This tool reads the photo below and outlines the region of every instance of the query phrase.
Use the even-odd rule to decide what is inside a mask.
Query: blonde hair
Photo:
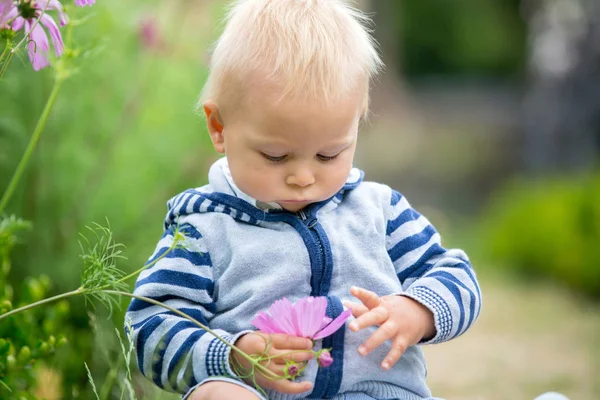
[[[314,100],[318,99],[326,103],[342,99],[350,93],[361,91],[365,94],[361,106],[364,115],[368,110],[370,81],[382,68],[383,64],[377,52],[375,42],[370,34],[368,17],[344,0],[237,0],[232,3],[226,19],[224,31],[215,44],[210,64],[210,72],[199,102],[211,100],[218,104],[232,100],[230,96],[240,97],[245,87],[253,83],[267,83],[276,86],[281,92],[281,98],[288,97]]]

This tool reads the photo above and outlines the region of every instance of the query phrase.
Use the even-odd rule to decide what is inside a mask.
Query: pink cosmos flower
[[[298,300],[294,305],[286,298],[275,301],[268,310],[270,314],[263,312],[258,312],[251,322],[255,327],[264,332],[269,333],[280,333],[317,340],[328,336],[334,333],[343,325],[345,321],[351,314],[351,310],[344,310],[334,321],[330,318],[326,317],[327,299],[324,297],[308,297]]]
[[[49,51],[49,43],[47,34],[43,27],[47,29],[53,43],[56,57],[60,57],[64,51],[64,45],[61,34],[55,21],[47,12],[50,10],[58,11],[60,25],[63,26],[68,23],[68,18],[63,9],[61,3],[57,0],[22,0],[8,15],[9,19],[15,18],[11,26],[14,31],[24,29],[24,34],[30,34],[30,40],[28,44],[28,50],[29,57],[35,71],[37,71],[49,65],[49,61],[47,55]],[[47,11],[42,14],[43,9]]]
[[[83,7],[87,5],[91,6],[96,3],[94,2],[97,0],[75,0],[75,2],[76,6]]]

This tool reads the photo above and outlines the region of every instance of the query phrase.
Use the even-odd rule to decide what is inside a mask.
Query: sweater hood
[[[248,223],[257,224],[261,221],[273,221],[292,213],[281,209],[257,207],[256,200],[247,195],[237,188],[231,177],[226,156],[216,161],[209,170],[208,177],[209,184],[198,188],[189,189],[171,198],[167,203],[168,211],[164,224],[166,229],[177,222],[178,217],[196,213],[217,212],[229,214],[235,219]],[[352,168],[344,185],[335,195],[326,200],[308,205],[302,210],[309,210],[315,213],[324,206],[331,203],[337,205],[348,191],[353,190],[363,181],[364,172],[356,168]]]

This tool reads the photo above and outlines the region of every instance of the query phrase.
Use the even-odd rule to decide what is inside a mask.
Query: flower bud
[[[293,378],[297,376],[298,375],[300,371],[298,365],[293,362],[288,362],[284,370],[287,378]]]
[[[322,367],[328,367],[333,363],[333,359],[330,354],[328,350],[324,350],[320,352],[320,353],[317,360],[319,365]]]

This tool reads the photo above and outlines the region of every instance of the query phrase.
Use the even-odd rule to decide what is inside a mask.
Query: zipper
[[[319,254],[320,267],[314,281],[315,285],[312,287],[312,296],[321,296],[326,294],[322,293],[321,285],[325,268],[326,259],[323,242],[319,234],[316,229],[315,229],[319,222],[316,216],[309,219],[307,215],[303,210],[299,210],[297,213],[299,217],[306,227],[308,228],[311,235],[317,245]]]
[[[317,246],[318,256],[318,267],[313,269],[314,279],[311,283],[312,292],[310,296],[325,296],[328,294],[323,292],[322,285],[327,262],[326,257],[323,240],[317,229],[319,222],[315,215],[309,217],[304,210],[299,210],[297,214],[302,223],[307,227],[311,237]],[[327,395],[331,389],[330,384],[332,376],[332,371],[328,370],[324,371],[319,370],[315,382],[319,381],[324,383],[319,384],[319,393],[315,393],[318,387],[314,387],[311,395],[316,395],[320,398]],[[333,341],[331,336],[323,340],[323,347],[333,347]]]

